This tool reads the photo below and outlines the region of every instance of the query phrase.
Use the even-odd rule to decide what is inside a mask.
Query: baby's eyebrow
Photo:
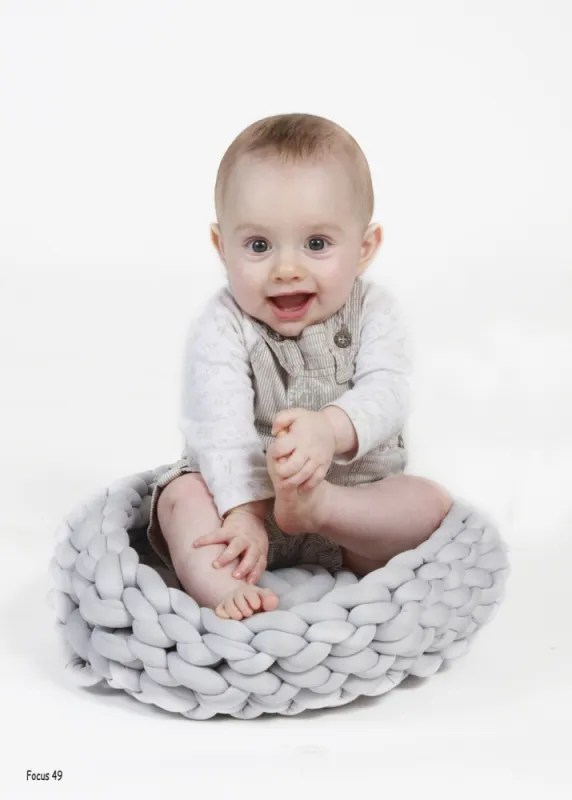
[[[251,223],[244,223],[239,225],[234,228],[235,232],[239,232],[243,230],[249,230],[253,229],[260,230],[266,230],[264,226],[260,225],[256,225]]]
[[[341,233],[342,229],[340,226],[334,223],[322,222],[317,223],[311,223],[306,225],[305,228],[310,231],[327,230],[334,230]],[[239,232],[245,230],[256,230],[266,231],[270,230],[263,225],[250,223],[243,223],[235,227],[235,232]]]
[[[318,222],[307,225],[308,229],[317,231],[322,230],[334,230],[338,232],[343,232],[341,227],[335,223],[325,222]]]

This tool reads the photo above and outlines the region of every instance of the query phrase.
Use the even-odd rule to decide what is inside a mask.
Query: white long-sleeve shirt
[[[186,343],[182,387],[180,428],[185,440],[185,455],[201,474],[213,497],[219,515],[238,505],[275,496],[267,470],[263,444],[255,426],[254,411],[254,393],[250,355],[262,338],[249,318],[235,302],[226,286],[211,298],[203,312],[190,327]],[[402,430],[409,410],[409,390],[410,360],[407,350],[406,329],[396,302],[387,290],[371,281],[361,278],[363,288],[359,344],[356,355],[352,387],[333,402],[325,404],[338,406],[348,415],[356,430],[358,446],[353,458],[334,457],[334,463],[351,464]]]

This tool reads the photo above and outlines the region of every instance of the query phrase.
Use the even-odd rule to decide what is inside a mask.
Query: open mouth
[[[302,309],[313,295],[309,293],[294,293],[292,294],[282,295],[269,298],[270,302],[282,311],[296,311]]]

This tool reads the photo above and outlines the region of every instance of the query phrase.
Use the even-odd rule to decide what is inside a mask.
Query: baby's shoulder
[[[257,340],[256,333],[247,316],[235,300],[229,288],[225,286],[215,291],[207,300],[198,314],[193,321],[191,326],[195,336],[201,332],[209,338],[217,337],[239,340],[250,351]]]
[[[214,328],[218,329],[222,326],[228,326],[228,322],[234,328],[242,324],[243,312],[234,300],[229,290],[225,286],[210,295],[198,309],[191,320],[191,327],[196,329],[207,330]]]
[[[361,289],[361,305],[363,317],[376,316],[381,314],[394,316],[400,313],[400,306],[394,293],[387,287],[371,279],[360,277]]]

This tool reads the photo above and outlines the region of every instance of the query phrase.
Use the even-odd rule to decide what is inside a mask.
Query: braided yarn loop
[[[258,584],[272,589],[279,598],[279,608],[238,621],[222,619],[179,589],[169,587],[158,571],[143,563],[130,542],[129,531],[148,525],[152,493],[157,480],[168,466],[126,477],[77,507],[58,527],[56,552],[49,565],[54,585],[49,594],[66,653],[66,671],[75,683],[88,687],[102,682],[139,700],[198,721],[222,714],[246,720],[268,713],[295,715],[308,709],[344,705],[362,695],[375,696],[389,692],[409,675],[428,678],[446,662],[463,656],[479,627],[491,620],[503,598],[509,567],[505,546],[493,524],[463,501],[457,499],[439,528],[417,548],[396,555],[385,566],[360,579],[345,569],[333,575],[319,565],[304,565],[264,572]]]

